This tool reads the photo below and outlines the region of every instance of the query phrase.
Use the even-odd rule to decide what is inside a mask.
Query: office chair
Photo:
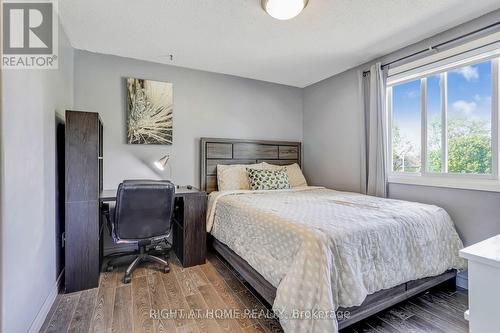
[[[115,244],[127,244],[134,243],[138,244],[139,250],[135,258],[125,271],[123,282],[128,284],[131,280],[131,273],[141,262],[148,261],[156,262],[163,266],[163,272],[167,273],[169,269],[167,260],[150,254],[146,251],[148,246],[158,244],[163,241],[168,243],[167,239],[171,233],[172,219],[174,204],[175,185],[168,181],[138,180],[126,180],[118,186],[115,209],[111,211],[104,207],[104,214],[108,222],[108,229]],[[120,258],[114,258],[108,262],[108,271],[113,270],[113,264]]]

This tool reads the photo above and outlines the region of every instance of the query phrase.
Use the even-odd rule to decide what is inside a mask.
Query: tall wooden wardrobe
[[[65,284],[66,292],[73,292],[85,289],[98,287],[100,264],[100,226],[99,195],[102,190],[102,175],[103,151],[102,141],[103,127],[98,113],[74,111],[66,111],[65,120]]]

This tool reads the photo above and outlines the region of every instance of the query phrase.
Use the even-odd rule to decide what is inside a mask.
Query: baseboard
[[[468,289],[468,272],[466,271],[462,271],[457,274],[456,283],[457,286],[466,289]]]
[[[54,286],[49,294],[46,298],[42,306],[37,315],[33,321],[29,329],[28,333],[38,333],[40,330],[59,292],[60,286],[61,286],[64,268],[59,275]]]

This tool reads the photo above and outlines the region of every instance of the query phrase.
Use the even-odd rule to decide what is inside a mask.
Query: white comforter
[[[367,295],[411,280],[440,274],[451,268],[463,269],[465,263],[457,256],[462,243],[447,212],[436,206],[374,197],[313,187],[299,189],[272,191],[245,191],[215,192],[210,195],[206,230],[244,259],[278,290],[272,309],[280,316],[280,322],[286,332],[338,332],[335,311],[338,307],[359,306]]]

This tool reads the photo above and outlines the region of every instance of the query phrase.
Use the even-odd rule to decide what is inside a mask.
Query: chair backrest
[[[168,181],[140,180],[126,180],[118,186],[114,220],[114,231],[117,239],[138,240],[149,239],[169,235],[171,228],[171,223],[174,206],[175,185]]]

